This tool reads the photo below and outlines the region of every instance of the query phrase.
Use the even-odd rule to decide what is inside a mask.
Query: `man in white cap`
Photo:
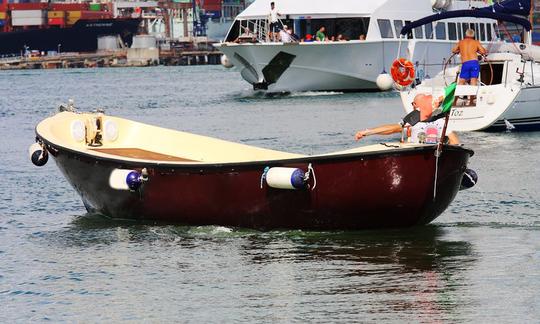
[[[281,42],[286,43],[288,43],[292,41],[290,33],[287,25],[283,25],[283,29],[281,30],[280,30],[279,34]]]

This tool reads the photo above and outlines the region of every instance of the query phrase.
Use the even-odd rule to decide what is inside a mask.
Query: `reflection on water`
[[[320,320],[326,308],[330,319],[346,318],[358,312],[368,314],[366,320],[394,319],[459,320],[459,308],[464,302],[458,290],[468,286],[467,273],[476,265],[477,257],[471,242],[453,239],[445,227],[430,226],[400,230],[344,232],[280,231],[261,232],[250,230],[213,226],[192,227],[169,225],[158,225],[111,220],[98,215],[87,215],[75,218],[66,228],[41,235],[42,243],[60,250],[86,250],[108,251],[109,256],[101,259],[114,260],[117,268],[111,272],[121,275],[136,266],[139,257],[148,256],[154,251],[169,251],[169,256],[151,256],[152,268],[168,270],[145,276],[145,280],[163,282],[175,277],[183,282],[188,278],[207,288],[226,289],[213,296],[205,296],[217,307],[230,307],[221,298],[236,294],[240,303],[250,302],[251,307],[265,309],[283,301],[302,315],[282,314],[274,319],[289,321],[298,317],[304,320]],[[82,281],[85,277],[85,270],[80,270]],[[106,265],[99,268],[110,274]],[[142,261],[143,267],[149,267],[148,261]],[[188,300],[178,306],[187,306]]]

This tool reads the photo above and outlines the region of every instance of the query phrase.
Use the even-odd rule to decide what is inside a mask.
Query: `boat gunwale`
[[[248,161],[219,163],[219,162],[206,163],[196,162],[179,162],[173,163],[165,161],[157,161],[138,159],[127,160],[113,157],[95,155],[66,147],[52,142],[46,139],[38,133],[36,128],[36,138],[40,140],[44,143],[48,150],[52,149],[57,151],[62,150],[69,153],[98,161],[115,163],[123,165],[139,165],[143,167],[168,168],[181,169],[199,169],[204,168],[215,169],[237,167],[264,166],[301,163],[325,162],[333,160],[344,161],[353,160],[364,157],[368,158],[379,157],[385,157],[400,154],[410,154],[428,151],[435,151],[438,145],[418,145],[406,147],[398,147],[382,150],[358,152],[332,154],[310,155],[285,159]],[[468,153],[470,158],[474,155],[474,151],[461,145],[453,145],[445,144],[443,150],[464,151]],[[381,145],[396,145],[392,143],[378,143]]]

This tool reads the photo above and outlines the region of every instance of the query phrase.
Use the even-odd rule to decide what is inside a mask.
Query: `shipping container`
[[[113,18],[111,12],[101,11],[74,11],[72,12],[68,12],[68,18],[91,19],[108,19]]]
[[[79,17],[75,17],[77,18],[67,18],[66,20],[66,24],[69,25],[74,25],[79,19]]]
[[[48,7],[48,3],[44,2],[44,3],[37,2],[39,3],[10,3],[8,6],[10,10],[43,10],[47,8]]]
[[[46,17],[46,11],[42,10],[13,10],[12,12],[11,10],[11,15],[12,19],[21,18],[41,18]]]
[[[67,15],[68,19],[72,19],[77,18],[77,19],[81,17],[81,12],[83,11],[67,11]]]
[[[46,25],[47,20],[45,19],[47,18],[12,18],[11,22],[12,26],[35,26]]]
[[[0,12],[0,20],[2,20],[6,19],[6,12]]]
[[[89,6],[88,3],[52,3],[50,8],[54,11],[77,11],[88,10]]]
[[[63,11],[49,11],[48,14],[48,18],[64,18],[65,16],[65,12]]]
[[[5,20],[0,20],[0,27],[2,27],[6,25]]]
[[[89,10],[94,11],[100,11],[101,9],[101,4],[97,3],[91,3],[89,6]]]
[[[49,18],[48,20],[48,24],[51,25],[65,25],[65,21],[64,18]]]

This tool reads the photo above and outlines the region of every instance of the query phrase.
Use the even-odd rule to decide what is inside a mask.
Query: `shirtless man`
[[[466,37],[457,44],[452,50],[453,53],[461,55],[462,67],[458,84],[463,85],[470,80],[470,85],[477,85],[478,78],[479,74],[479,69],[478,54],[484,55],[487,53],[486,49],[482,46],[478,40],[475,40],[475,31],[469,28],[466,32]]]
[[[465,34],[466,34],[465,38],[458,43],[452,50],[453,53],[461,55],[462,66],[458,83],[460,85],[464,85],[468,82],[472,85],[477,85],[480,67],[478,60],[478,54],[484,55],[487,53],[486,49],[482,46],[478,40],[475,40],[475,33],[473,29],[468,29]],[[471,106],[474,102],[474,96],[471,96],[470,101]]]

